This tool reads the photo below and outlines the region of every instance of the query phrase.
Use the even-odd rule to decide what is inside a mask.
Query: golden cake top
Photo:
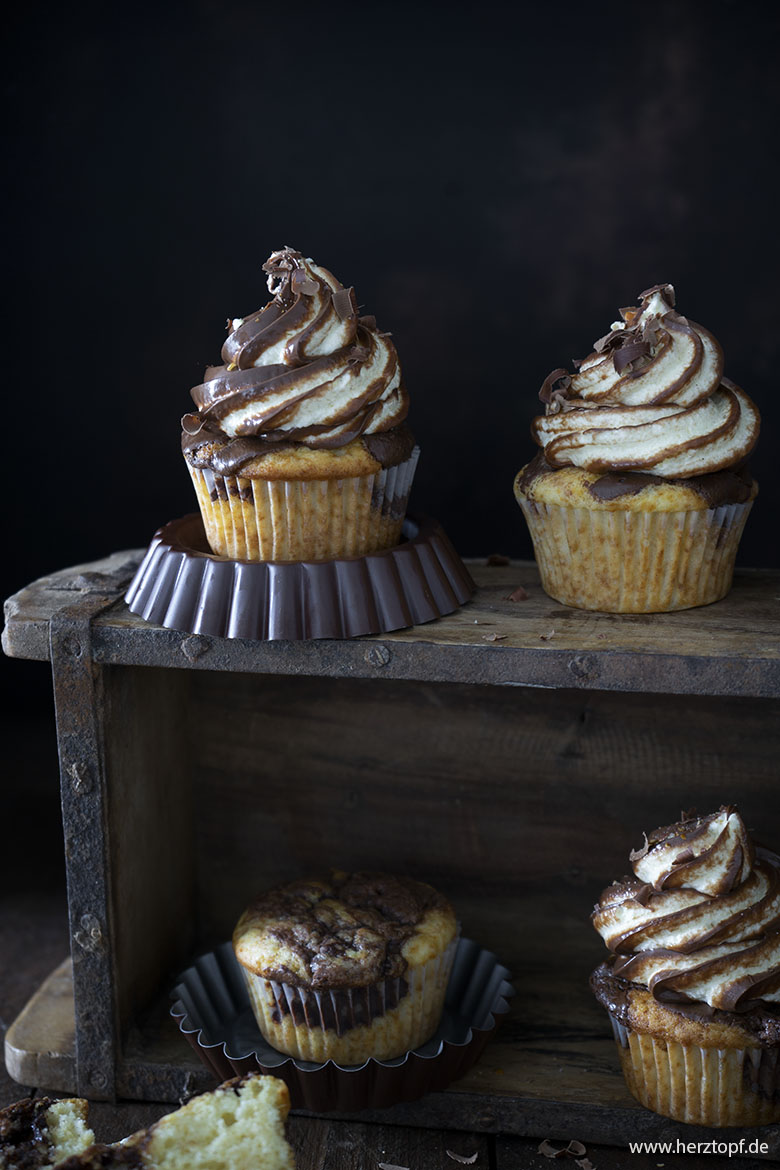
[[[334,871],[328,879],[301,880],[277,887],[255,899],[237,924],[232,940],[238,961],[257,975],[290,985],[323,989],[359,987],[402,976],[409,966],[418,966],[441,953],[456,935],[457,927],[453,908],[433,887],[410,878],[379,873]]]

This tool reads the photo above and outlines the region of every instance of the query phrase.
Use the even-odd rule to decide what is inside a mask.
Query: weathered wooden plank
[[[657,697],[476,687],[252,676],[193,673],[188,740],[197,745],[192,762],[200,908],[204,943],[225,939],[250,890],[330,866],[398,868],[438,882],[453,894],[517,895],[525,913],[525,891],[540,892],[553,880],[572,895],[568,920],[584,922],[601,888],[626,870],[630,848],[641,844],[642,832],[675,818],[683,805],[706,811],[734,798],[768,843],[780,839],[780,794],[776,780],[780,741],[780,705],[771,701]],[[511,912],[502,932],[487,937],[487,945],[499,947],[505,935],[515,938],[518,915]]]
[[[354,1123],[348,1125],[343,1122],[292,1117],[288,1127],[288,1136],[295,1153],[297,1170],[378,1170],[382,1166],[398,1167],[404,1170],[455,1170],[462,1164],[451,1154],[475,1159],[473,1163],[477,1170],[490,1170],[489,1139],[479,1134]]]
[[[508,566],[469,565],[479,587],[474,600],[444,619],[391,634],[347,642],[264,643],[191,636],[149,625],[126,609],[120,600],[96,622],[93,636],[96,661],[209,670],[430,680],[647,692],[771,696],[780,694],[779,575],[774,571],[741,570],[727,599],[712,606],[665,615],[607,615],[569,609],[554,602],[541,591],[535,564],[523,562]],[[138,552],[130,552],[42,579],[8,601],[4,644],[7,653],[21,657],[46,658],[46,618],[62,604],[62,592],[114,587],[118,599]],[[507,599],[518,584],[525,585],[528,600],[513,602]]]
[[[44,1086],[52,1091],[71,1092],[76,1083],[75,1058],[75,1014],[71,959],[67,958],[49,975],[8,1029],[5,1038],[5,1062],[8,1073],[16,1081],[25,1086]]]
[[[67,869],[67,883],[75,1009],[75,1057],[76,1089],[81,1096],[112,1100],[115,1094],[115,1074],[119,1043],[114,946],[117,908],[112,899],[108,828],[107,785],[102,730],[103,696],[100,671],[94,668],[91,651],[91,621],[106,602],[101,593],[92,593],[84,602],[62,607],[53,616],[49,626],[60,773],[60,788]]]
[[[103,701],[100,712],[108,785],[107,829],[111,846],[108,861],[114,901],[119,908],[114,927],[114,952],[118,1023],[123,1033],[137,1010],[160,992],[160,973],[174,969],[195,944],[196,892],[189,746],[194,729],[186,711],[189,693],[187,676],[179,672],[145,671],[138,668],[103,668]]]
[[[139,549],[115,553],[99,561],[75,566],[42,577],[4,602],[5,624],[2,641],[3,650],[8,656],[41,660],[49,659],[48,626],[51,618],[59,609],[95,594],[105,596],[107,605],[120,598],[131,581],[141,555]]]
[[[260,643],[185,636],[148,627],[146,642],[129,642],[120,634],[116,610],[102,622],[94,637],[105,660],[139,654],[160,665],[190,665],[203,670],[232,670],[337,677],[371,677],[668,693],[748,695],[780,695],[780,576],[750,570],[738,577],[733,593],[718,605],[666,615],[605,615],[573,610],[551,601],[541,589],[535,564],[521,563],[505,567],[469,565],[479,587],[472,601],[444,619],[391,634],[347,642]],[[524,585],[529,598],[518,602],[507,600],[519,582]]]

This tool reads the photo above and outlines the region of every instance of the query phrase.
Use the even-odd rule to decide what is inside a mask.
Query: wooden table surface
[[[68,934],[54,733],[51,713],[43,703],[40,715],[28,718],[4,716],[0,722],[8,776],[4,794],[4,842],[0,857],[0,1031],[2,1035],[44,978],[67,954]],[[540,1170],[551,1165],[576,1166],[573,1156],[554,1161],[538,1153],[539,1140],[486,1134],[292,1117],[288,1129],[300,1170],[379,1170],[380,1164],[418,1170],[443,1170],[465,1164],[450,1155],[477,1159],[468,1163],[484,1170]],[[713,1170],[721,1166],[734,1170],[745,1170],[758,1164],[755,1159],[693,1154],[630,1154],[624,1149],[590,1146],[586,1155],[596,1170],[655,1170],[680,1166],[687,1170]],[[169,1110],[171,1106],[120,1102],[91,1104],[89,1118],[99,1140],[112,1141],[149,1124]],[[46,1086],[22,1086],[14,1083],[0,1065],[0,1107]],[[579,1138],[577,1132],[546,1135],[559,1147]]]

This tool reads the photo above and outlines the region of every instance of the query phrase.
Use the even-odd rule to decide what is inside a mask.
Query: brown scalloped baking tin
[[[472,596],[476,585],[439,524],[429,517],[406,518],[403,541],[393,548],[364,556],[319,562],[239,562],[216,556],[209,551],[200,514],[190,514],[158,529],[124,598],[130,610],[153,624],[190,633],[259,640],[297,640],[317,638],[347,638],[390,631],[424,623],[454,611]]]
[[[230,942],[203,956],[183,973],[172,993],[171,1014],[196,1053],[219,1081],[255,1070],[282,1078],[287,1083],[293,1107],[320,1113],[380,1108],[415,1100],[429,1092],[442,1090],[470,1070],[508,1009],[513,990],[507,969],[500,965],[495,955],[466,938],[459,941],[439,1029],[425,1045],[391,1061],[368,1060],[363,1066],[342,1067],[330,1061],[322,1064],[300,1061],[279,1052],[265,1042],[254,1019],[245,983]]]

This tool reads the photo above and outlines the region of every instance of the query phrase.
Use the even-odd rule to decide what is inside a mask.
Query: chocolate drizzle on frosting
[[[758,1045],[768,1048],[774,1048],[780,1045],[780,1013],[768,1004],[756,1004],[748,1010],[737,1013],[713,1007],[706,1003],[663,998],[664,1006],[682,1017],[699,1022],[721,1022],[727,1024],[738,1024],[741,1029],[750,1034]],[[639,986],[614,973],[612,962],[607,961],[595,969],[590,978],[590,985],[599,1002],[617,1019],[625,1026],[631,1026],[631,1001]]]
[[[780,1011],[780,857],[753,844],[736,809],[726,805],[713,815],[678,822],[647,835],[647,846],[631,854],[635,875],[606,888],[593,912],[594,925],[615,957],[611,968],[614,975],[648,988],[660,1002],[702,1003],[724,1011],[745,1012],[760,1004]]]
[[[378,331],[373,317],[359,317],[354,291],[341,285],[332,274],[292,249],[286,248],[274,253],[263,266],[273,299],[261,310],[229,322],[230,331],[222,349],[223,365],[207,368],[203,382],[190,391],[199,413],[185,415],[182,425],[188,435],[215,428],[229,438],[258,438],[268,443],[291,442],[322,448],[341,447],[364,434],[390,430],[401,423],[409,408],[396,353],[388,334]]]
[[[572,465],[592,471],[639,471],[679,479],[710,474],[742,463],[757,440],[760,422],[756,407],[744,392],[723,376],[723,356],[716,339],[705,329],[676,312],[673,286],[664,283],[645,290],[638,306],[620,309],[621,320],[614,323],[609,333],[594,343],[594,352],[576,365],[573,376],[563,369],[552,371],[539,391],[547,412],[533,421],[532,434],[552,468]]]
[[[184,425],[182,435],[182,449],[188,461],[195,467],[210,468],[221,476],[241,475],[243,469],[254,459],[273,452],[292,448],[297,445],[290,439],[248,436],[240,438],[231,438],[223,434],[215,424],[207,423],[191,434]],[[413,435],[406,423],[387,431],[361,434],[360,440],[367,451],[382,467],[395,466],[411,456],[415,443]]]

